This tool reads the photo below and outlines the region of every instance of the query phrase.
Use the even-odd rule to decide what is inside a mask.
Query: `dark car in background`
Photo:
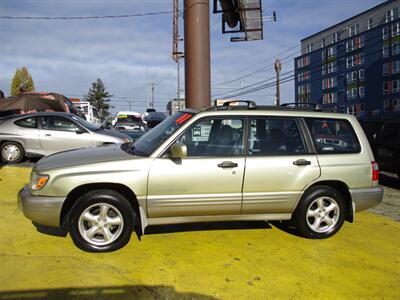
[[[379,164],[380,170],[398,174],[400,179],[400,118],[395,118],[384,117],[380,118],[368,118],[359,121],[362,126],[374,153],[375,159]]]
[[[155,111],[149,111],[145,113],[145,117],[144,118],[149,128],[153,128],[166,119],[166,115],[164,113]]]

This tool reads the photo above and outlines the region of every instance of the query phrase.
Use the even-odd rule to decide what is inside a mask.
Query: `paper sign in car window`
[[[211,129],[211,125],[197,125],[199,126],[195,126],[192,131],[192,141],[195,142],[204,142],[208,141]]]

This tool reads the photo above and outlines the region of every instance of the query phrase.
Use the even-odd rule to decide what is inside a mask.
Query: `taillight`
[[[379,167],[377,162],[371,162],[372,168],[372,180],[374,181],[378,181],[379,179]]]

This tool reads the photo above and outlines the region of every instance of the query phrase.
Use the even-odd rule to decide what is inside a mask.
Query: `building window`
[[[389,45],[384,45],[382,49],[382,54],[383,58],[385,58],[389,56]]]
[[[351,83],[355,82],[357,79],[357,71],[352,71],[354,72],[347,73],[346,77],[348,85],[350,83]]]
[[[340,40],[339,33],[340,32],[335,32],[337,33],[333,33],[332,36],[332,44],[338,42]]]
[[[298,95],[302,95],[305,94],[305,89],[304,85],[299,85],[298,88]]]
[[[331,62],[327,64],[327,72],[328,74],[336,72],[336,62]]]
[[[400,43],[398,40],[397,42],[393,42],[392,47],[392,55],[396,55],[400,54]]]
[[[322,67],[322,75],[325,75],[326,73],[326,64],[323,64]]]
[[[327,51],[328,58],[331,57],[335,56],[337,52],[336,47],[334,46],[332,46],[328,48]]]
[[[392,93],[398,93],[400,90],[400,80],[393,80],[392,85]]]
[[[389,63],[384,63],[383,66],[383,74],[384,76],[389,74]]]
[[[308,56],[304,56],[298,59],[297,62],[297,67],[300,68],[304,67],[309,65],[310,61],[309,63],[309,56],[307,55]]]
[[[327,104],[337,102],[337,93],[335,92],[331,92],[333,93],[324,93],[323,96],[323,104]]]
[[[394,99],[392,100],[393,104],[393,111],[400,111],[400,99]]]
[[[396,74],[400,72],[400,60],[397,60],[393,62],[392,65],[392,74]]]
[[[351,26],[350,25],[349,31],[349,35],[350,37],[353,36],[357,35],[359,32],[359,24],[355,24]]]
[[[358,72],[359,77],[358,77],[360,81],[364,81],[365,76],[365,72],[364,69],[360,69]]]
[[[390,100],[389,99],[385,99],[384,102],[384,111],[390,111]]]
[[[389,27],[385,26],[387,27],[383,27],[382,30],[382,36],[383,40],[385,40],[389,38]]]
[[[324,48],[325,46],[325,38],[322,38],[321,43],[321,48]]]
[[[312,44],[307,44],[306,49],[306,53],[309,53],[313,51],[313,44],[311,43]]]
[[[397,36],[400,34],[400,23],[397,23],[393,24],[391,28],[392,28],[392,37]]]
[[[350,56],[346,58],[346,67],[349,68],[355,66],[360,65],[364,63],[364,54],[362,53],[358,53],[358,54]]]
[[[306,93],[309,94],[311,93],[311,86],[309,82],[307,85],[306,83]]]
[[[308,80],[310,77],[310,71],[306,70],[308,71],[300,72],[298,74],[298,82],[305,81],[303,80]]]
[[[329,78],[323,79],[322,84],[322,89],[326,89],[333,88],[337,86],[337,78],[335,77],[331,77]]]
[[[365,95],[365,90],[364,86],[360,86],[359,89],[359,98],[363,98]]]
[[[369,18],[368,21],[368,28],[367,26],[368,30],[369,30],[373,28],[374,27],[373,24],[373,18]]]
[[[386,12],[385,17],[385,22],[387,23],[392,21],[398,18],[398,8],[396,8],[398,7],[394,8]]]
[[[389,94],[389,83],[388,81],[384,81],[383,84],[383,94]]]
[[[360,37],[357,37],[347,41],[346,44],[346,52],[347,52],[362,48],[364,45],[364,37],[362,36],[358,36]]]

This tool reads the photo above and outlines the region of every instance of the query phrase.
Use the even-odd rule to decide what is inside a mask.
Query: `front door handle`
[[[45,136],[51,136],[51,134],[45,134]]]
[[[299,159],[295,161],[294,160],[293,165],[299,166],[310,165],[311,165],[311,161],[310,161],[303,159]]]
[[[223,168],[231,168],[238,167],[238,164],[231,161],[223,161],[222,163],[218,164],[218,167]]]

